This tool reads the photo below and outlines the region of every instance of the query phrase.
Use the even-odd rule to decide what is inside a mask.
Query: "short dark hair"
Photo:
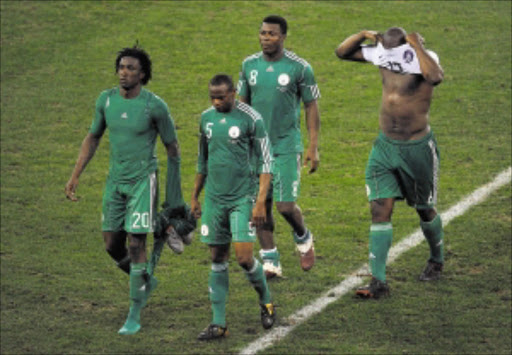
[[[279,24],[281,31],[282,34],[287,34],[287,30],[288,26],[287,27],[287,22],[283,17],[276,15],[272,15],[265,17],[263,20],[264,23]]]
[[[210,80],[209,85],[212,86],[219,86],[225,84],[227,85],[229,91],[233,91],[235,89],[234,86],[232,78],[229,75],[222,73],[216,75]]]
[[[402,45],[406,43],[406,33],[404,29],[400,27],[391,27],[384,33],[383,38],[383,45],[388,48],[396,47]]]
[[[142,80],[142,84],[145,86],[152,77],[152,63],[150,58],[147,52],[141,48],[137,44],[130,48],[123,48],[120,52],[119,50],[115,63],[116,74],[118,71],[120,62],[123,57],[132,57],[138,59],[141,66],[141,71],[145,74]]]

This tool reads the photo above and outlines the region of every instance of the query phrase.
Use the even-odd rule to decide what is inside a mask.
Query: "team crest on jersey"
[[[406,63],[410,63],[412,62],[414,57],[414,53],[412,52],[413,51],[408,49],[404,51],[403,55],[403,59]]]
[[[229,130],[229,132],[228,133],[231,138],[235,139],[239,137],[240,135],[240,131],[239,127],[235,126],[232,126]]]
[[[285,86],[290,82],[290,78],[288,74],[284,73],[278,76],[278,82],[281,86]]]

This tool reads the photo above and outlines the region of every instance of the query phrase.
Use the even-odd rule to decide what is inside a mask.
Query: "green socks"
[[[226,304],[228,293],[229,285],[228,262],[223,263],[212,263],[208,281],[209,291],[209,298],[211,302],[213,314],[212,323],[222,327],[226,327]],[[261,263],[258,260],[254,259],[254,264],[251,270],[245,272],[249,281],[257,292],[259,296],[260,304],[267,304],[271,302],[271,297]]]
[[[372,223],[370,230],[370,246],[369,263],[372,276],[383,282],[386,282],[386,263],[389,250],[392,242],[393,230],[391,222],[387,222],[385,223]]]
[[[430,247],[430,260],[441,264],[444,262],[443,241],[444,234],[441,219],[439,213],[432,221],[428,222],[420,221],[420,225],[426,239]]]
[[[141,327],[140,322],[140,312],[145,300],[146,284],[145,275],[146,277],[146,263],[131,263],[130,280],[130,308],[128,316],[125,323],[118,333],[128,335],[137,333]]]
[[[267,250],[260,249],[259,253],[261,258],[264,262],[267,261],[271,261],[274,266],[279,267],[280,263],[280,254],[276,247],[275,248]]]
[[[252,259],[254,260],[254,264],[251,270],[245,272],[248,279],[254,288],[257,292],[259,296],[260,304],[267,304],[271,302],[271,298],[267,283],[266,278],[264,274],[262,264],[256,259]]]
[[[293,238],[295,243],[298,244],[303,244],[307,242],[310,237],[310,232],[307,228],[306,231],[302,236],[297,235],[295,232],[292,232]]]
[[[208,281],[209,291],[209,298],[212,305],[213,317],[212,324],[214,324],[222,327],[226,327],[226,304],[229,286],[228,263],[212,263]]]

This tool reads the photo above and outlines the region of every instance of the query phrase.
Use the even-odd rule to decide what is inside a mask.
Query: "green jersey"
[[[118,87],[102,92],[96,102],[96,113],[89,132],[95,136],[102,136],[107,126],[109,130],[110,152],[109,177],[116,182],[131,182],[146,176],[157,169],[157,160],[155,150],[156,137],[158,133],[164,144],[169,144],[177,140],[174,124],[167,106],[163,100],[143,87],[137,97],[130,99],[125,99],[120,95]]]
[[[205,195],[217,201],[232,202],[254,194],[254,173],[249,160],[253,154],[259,162],[257,173],[272,173],[273,169],[271,146],[260,114],[248,105],[235,100],[235,104],[230,112],[218,112],[213,106],[203,112],[201,116],[200,130],[199,153],[197,168],[197,172],[207,176],[206,180]]]
[[[300,129],[300,111],[301,99],[305,104],[321,97],[314,76],[312,68],[306,61],[290,51],[284,50],[284,56],[277,61],[270,62],[265,60],[262,51],[246,58],[243,62],[238,84],[238,94],[248,99],[251,106],[262,115],[275,154],[281,154],[303,152],[303,147]]]

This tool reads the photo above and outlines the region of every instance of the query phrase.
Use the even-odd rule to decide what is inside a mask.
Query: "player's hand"
[[[201,205],[199,201],[196,199],[192,199],[191,202],[190,207],[190,211],[194,218],[198,219],[200,218],[202,213],[201,209]]]
[[[410,44],[412,47],[421,46],[419,45],[423,46],[425,42],[424,38],[418,33],[417,32],[413,32],[406,35],[406,42]]]
[[[319,153],[317,148],[310,147],[307,152],[306,155],[304,162],[304,167],[306,167],[311,162],[311,166],[309,172],[310,174],[315,172],[318,169],[320,161],[319,157]]]
[[[260,226],[264,224],[266,220],[266,214],[265,203],[263,202],[256,202],[253,209],[252,213],[251,224],[256,227]]]
[[[65,193],[67,198],[72,201],[78,201],[78,199],[75,194],[76,189],[78,185],[78,179],[76,179],[72,177],[67,183],[65,187]]]
[[[375,44],[382,39],[380,33],[376,31],[366,30],[362,32],[365,38],[370,40],[374,42]]]

